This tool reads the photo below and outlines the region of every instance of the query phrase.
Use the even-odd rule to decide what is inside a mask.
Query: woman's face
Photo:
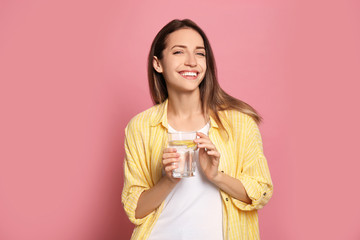
[[[205,76],[206,68],[206,54],[203,40],[200,34],[192,29],[180,29],[168,35],[166,43],[166,47],[163,51],[163,58],[159,61],[156,56],[154,59],[153,64],[156,71],[163,74],[167,85],[168,91],[172,90],[185,92],[197,90],[199,85]]]

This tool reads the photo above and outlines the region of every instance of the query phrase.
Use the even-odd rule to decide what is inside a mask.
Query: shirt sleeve
[[[238,167],[236,176],[242,183],[249,197],[252,201],[251,205],[234,198],[231,199],[235,206],[244,211],[249,211],[257,209],[260,209],[265,206],[272,196],[273,192],[273,186],[266,158],[263,153],[262,141],[259,129],[257,123],[250,117],[246,119],[244,137],[238,141],[237,147],[244,147],[244,158],[242,162],[242,166]]]
[[[151,213],[144,217],[139,219],[135,218],[135,212],[139,198],[142,192],[150,188],[147,178],[149,175],[145,162],[144,143],[141,137],[140,132],[133,124],[129,123],[125,130],[125,147],[124,170],[124,185],[122,193],[122,203],[125,211],[129,219],[132,223],[136,225],[140,225],[148,219],[153,213]]]

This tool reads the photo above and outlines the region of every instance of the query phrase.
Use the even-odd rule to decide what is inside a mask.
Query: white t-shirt
[[[198,151],[195,152],[196,164],[196,171],[193,177],[183,178],[179,182],[170,193],[165,200],[163,210],[148,239],[151,240],[201,240],[223,240],[222,223],[222,204],[219,189],[214,185],[208,181],[199,168],[198,155]],[[202,129],[198,131],[208,135],[210,125],[208,122]],[[169,132],[178,132],[170,126],[169,126]]]

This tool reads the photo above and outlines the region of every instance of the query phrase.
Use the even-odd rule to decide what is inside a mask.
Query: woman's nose
[[[188,54],[185,62],[185,65],[190,66],[196,66],[197,64],[197,62],[195,56],[192,54]]]

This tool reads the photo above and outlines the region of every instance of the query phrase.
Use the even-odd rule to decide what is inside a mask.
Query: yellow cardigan
[[[223,212],[223,232],[225,240],[259,239],[258,216],[257,210],[263,207],[271,198],[273,191],[272,181],[266,159],[263,153],[261,136],[257,124],[250,116],[235,110],[227,110],[219,113],[222,122],[228,134],[220,130],[214,119],[210,118],[210,124],[209,137],[221,154],[219,170],[240,180],[244,186],[252,202],[248,204],[234,198],[220,190],[222,200]],[[167,140],[168,123],[167,118],[167,100],[162,103],[154,106],[132,118],[125,129],[125,154],[124,167],[125,177],[122,195],[122,202],[126,213],[131,221],[135,226],[131,239],[147,239],[163,208],[163,203],[156,209],[145,217],[140,219],[135,219],[135,211],[139,197],[143,191],[152,187],[162,178],[162,152]]]

